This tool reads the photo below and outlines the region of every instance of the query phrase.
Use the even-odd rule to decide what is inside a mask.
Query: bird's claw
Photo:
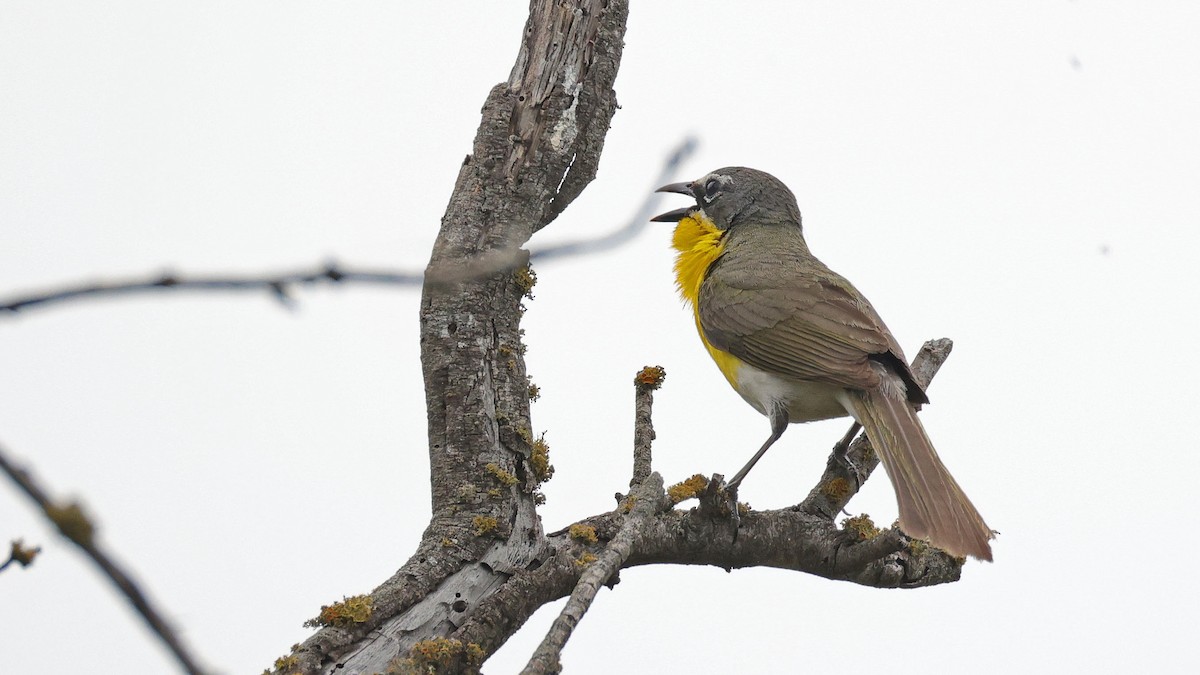
[[[848,445],[840,444],[834,448],[833,457],[836,462],[844,469],[849,476],[853,478],[856,488],[861,488],[861,474],[857,465],[850,457]]]
[[[730,514],[730,519],[733,525],[733,540],[736,544],[740,528],[740,510],[738,506],[737,495],[737,486],[725,489],[723,485],[722,492],[726,501],[725,505],[728,509]]]

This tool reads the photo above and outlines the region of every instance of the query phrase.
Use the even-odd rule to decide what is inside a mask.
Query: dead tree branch
[[[663,480],[659,474],[653,473],[634,488],[629,498],[632,504],[630,511],[617,533],[598,557],[585,565],[587,570],[582,574],[567,603],[524,669],[521,675],[540,675],[560,672],[561,652],[574,629],[590,607],[601,586],[608,582],[623,567],[630,556],[635,542],[643,538],[654,517],[665,507],[669,506],[663,491]]]
[[[53,523],[62,535],[81,549],[130,603],[157,637],[170,651],[184,671],[190,674],[203,673],[197,661],[131,576],[118,565],[96,541],[94,524],[78,503],[61,503],[53,501],[46,491],[42,489],[27,471],[15,465],[8,459],[6,450],[0,446],[0,468],[42,511],[46,518]]]
[[[335,263],[327,263],[317,269],[266,275],[206,275],[186,276],[173,273],[163,273],[136,280],[85,283],[67,286],[59,290],[32,293],[0,302],[0,317],[4,312],[15,313],[32,307],[91,297],[133,295],[166,291],[212,292],[268,292],[288,309],[295,303],[289,292],[293,287],[314,285],[321,283],[357,283],[394,285],[414,287],[422,281],[421,274],[396,271],[373,271],[345,268]]]
[[[286,309],[294,309],[296,302],[292,294],[296,288],[326,284],[363,284],[393,286],[408,289],[418,288],[425,278],[425,272],[397,270],[365,270],[331,261],[314,268],[276,274],[254,275],[214,274],[189,275],[167,272],[127,280],[86,282],[64,285],[61,289],[21,293],[0,301],[0,317],[13,316],[22,311],[74,300],[128,296],[171,291],[200,292],[267,292]],[[696,149],[697,140],[686,136],[667,156],[641,203],[624,225],[608,234],[533,250],[528,255],[529,261],[549,261],[598,253],[626,244],[641,233],[658,207],[661,196],[652,189],[668,181]],[[444,267],[440,271],[439,283],[460,283],[512,270],[524,263],[526,255],[518,250],[492,251],[457,268]]]

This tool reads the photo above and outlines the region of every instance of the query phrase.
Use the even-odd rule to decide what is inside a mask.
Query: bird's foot
[[[849,452],[849,442],[839,442],[833,449],[832,457],[854,481],[857,491],[862,485],[861,474],[857,465],[851,458]]]
[[[854,478],[856,485],[860,483],[860,473],[857,464],[852,460],[847,452],[839,452],[835,451],[834,456],[837,462]]]
[[[714,474],[708,483],[707,487],[699,497],[700,504],[699,508],[701,512],[714,521],[728,519],[733,523],[733,538],[736,542],[740,520],[740,511],[737,500],[737,485],[727,485],[722,474]]]
[[[737,498],[737,486],[730,487],[723,487],[722,492],[725,499],[725,506],[728,510],[733,527],[733,541],[736,543],[740,529],[740,519],[741,515]]]

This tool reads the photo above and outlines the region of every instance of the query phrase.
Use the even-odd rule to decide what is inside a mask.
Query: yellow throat
[[[742,362],[737,357],[716,348],[708,341],[701,326],[697,304],[701,285],[712,263],[722,254],[724,247],[724,232],[716,228],[700,211],[679,220],[674,232],[672,245],[679,252],[675,262],[676,283],[681,295],[691,306],[699,335],[706,349],[730,384],[738,391],[737,373]]]

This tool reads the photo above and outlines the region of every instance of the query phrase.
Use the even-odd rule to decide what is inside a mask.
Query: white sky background
[[[620,102],[596,181],[533,246],[618,228],[650,189],[665,152],[689,132],[703,144],[678,181],[733,163],[773,171],[797,192],[812,250],[866,293],[911,355],[926,338],[952,336],[957,348],[933,386],[924,421],[948,465],[996,530],[996,564],[969,563],[961,583],[912,591],[880,591],[789,572],[657,566],[624,571],[616,591],[603,591],[565,652],[566,673],[780,673],[814,669],[873,672],[903,664],[964,672],[1195,672],[1198,615],[1195,397],[1200,235],[1200,6],[1193,3],[789,3],[748,9],[730,2],[635,2],[617,89]],[[488,88],[508,77],[526,13],[525,3],[0,2],[0,297],[75,281],[159,272],[265,272],[337,260],[371,266],[423,268]],[[0,441],[57,495],[82,497],[107,544],[167,611],[188,644],[221,673],[257,673],[311,632],[300,625],[325,603],[372,589],[407,559],[428,519],[428,466],[415,289],[351,287],[298,291],[299,309],[289,313],[265,295],[167,295],[82,302],[0,318]],[[542,514],[547,531],[609,508],[630,477],[633,373],[644,364],[663,364],[669,376],[656,401],[656,467],[670,483],[697,472],[733,474],[768,434],[767,422],[734,394],[705,355],[671,284],[670,225],[654,224],[634,243],[613,253],[543,265],[526,320],[529,370],[544,394],[534,408],[534,431],[546,430],[556,471]],[[0,672],[170,673],[174,664],[91,565],[52,532],[16,489],[0,485],[0,541],[20,537],[45,549],[33,567],[0,574]],[[760,509],[793,504],[813,486],[844,421],[791,428],[747,480],[741,496]],[[485,666],[490,674],[518,671],[562,603],[542,611]],[[880,472],[849,508],[886,524],[896,516],[892,490]]]

